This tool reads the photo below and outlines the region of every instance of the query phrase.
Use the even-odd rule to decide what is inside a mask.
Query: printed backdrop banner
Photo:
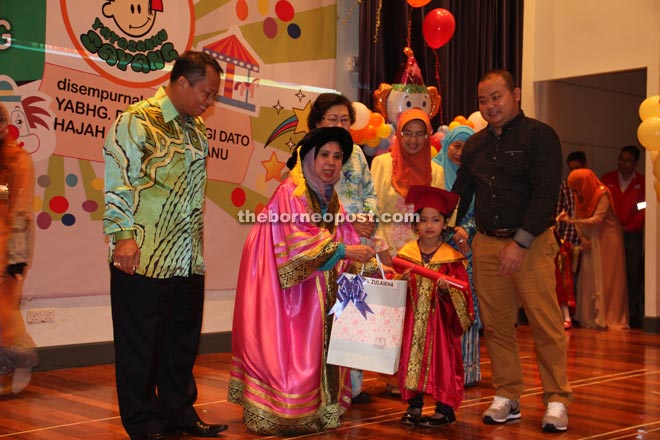
[[[205,115],[209,143],[207,200],[205,216],[205,251],[208,290],[234,290],[243,243],[250,226],[238,220],[259,211],[284,177],[285,164],[296,142],[307,132],[306,120],[314,97],[335,87],[336,0],[169,0],[153,3],[148,0],[24,0],[20,2],[0,2],[0,101],[8,108],[19,143],[32,155],[36,170],[35,201],[36,237],[34,258],[24,291],[26,297],[95,295],[109,293],[108,252],[107,239],[102,232],[103,198],[103,143],[116,116],[129,105],[154,94],[158,87],[166,85],[173,60],[187,49],[201,50],[216,58],[225,71],[216,103]]]

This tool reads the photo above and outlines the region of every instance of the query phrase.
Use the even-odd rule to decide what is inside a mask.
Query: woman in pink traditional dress
[[[449,424],[456,420],[455,413],[462,401],[464,386],[464,375],[461,338],[465,330],[470,327],[474,319],[474,314],[466,258],[443,240],[446,220],[454,210],[458,201],[458,195],[429,186],[411,186],[405,201],[414,205],[415,212],[419,214],[419,220],[413,227],[419,238],[404,245],[396,256],[418,265],[465,282],[465,287],[461,289],[440,278],[438,282],[422,276],[404,273],[409,283],[400,362],[398,377],[402,398],[409,406],[401,420],[403,424],[433,427]],[[435,413],[429,416],[422,416],[423,394],[430,394],[436,402]]]
[[[613,210],[614,204],[608,188],[602,184],[591,170],[585,168],[574,170],[569,174],[567,184],[575,192],[575,218],[571,218],[563,212],[556,220],[574,224],[579,234],[582,249],[580,268],[577,283],[577,306],[574,318],[582,327],[624,329],[629,328],[628,317],[628,307],[623,236],[622,228]]]
[[[348,131],[340,127],[313,129],[298,143],[296,164],[287,179],[278,187],[262,213],[267,219],[254,225],[244,245],[238,280],[232,332],[233,357],[228,400],[244,407],[243,419],[249,429],[260,434],[285,435],[315,432],[340,426],[340,415],[350,406],[351,388],[348,369],[326,364],[327,349],[333,316],[328,317],[328,312],[336,300],[337,278],[354,262],[366,262],[375,256],[375,250],[360,243],[358,235],[348,222],[335,223],[336,214],[345,214],[333,186],[339,179],[343,162],[349,159],[354,144]]]

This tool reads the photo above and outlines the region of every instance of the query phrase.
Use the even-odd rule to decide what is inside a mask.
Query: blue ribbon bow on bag
[[[355,306],[365,319],[367,318],[367,312],[374,313],[370,308],[365,301],[367,295],[364,286],[365,279],[360,275],[356,275],[350,278],[344,274],[342,274],[337,281],[339,288],[337,294],[337,301],[329,312],[328,315],[334,314],[337,320],[350,301],[354,302]]]

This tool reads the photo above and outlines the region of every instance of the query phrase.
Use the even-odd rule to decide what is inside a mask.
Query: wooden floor
[[[523,325],[519,330],[521,346],[521,359],[525,373],[526,390],[521,399],[522,420],[504,425],[490,426],[481,424],[481,414],[489,405],[493,395],[490,385],[491,370],[486,352],[482,347],[482,380],[479,386],[467,389],[463,403],[457,414],[457,423],[440,428],[406,427],[399,421],[406,406],[399,400],[385,395],[384,385],[370,373],[366,373],[365,388],[373,397],[372,403],[356,405],[344,415],[341,428],[321,434],[293,437],[311,439],[414,439],[435,437],[447,439],[496,439],[500,440],[553,438],[572,439],[660,439],[660,335],[644,333],[640,330],[618,331],[570,330],[568,375],[574,391],[574,401],[569,410],[570,419],[569,430],[562,434],[541,433],[540,424],[544,409],[540,397],[541,391],[529,329]],[[112,364],[91,367],[35,373],[30,386],[18,395],[0,397],[0,437],[18,440],[37,440],[84,439],[105,440],[127,438],[120,423],[114,387],[114,370]],[[222,438],[231,439],[273,438],[258,436],[246,430],[241,421],[241,408],[226,401],[230,354],[223,353],[199,356],[196,369],[199,392],[197,410],[205,421],[231,425]],[[425,412],[433,412],[433,403],[428,399]]]

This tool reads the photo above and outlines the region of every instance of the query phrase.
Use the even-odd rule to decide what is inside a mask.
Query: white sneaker
[[[17,394],[27,387],[28,384],[30,383],[31,377],[32,368],[16,368],[14,371],[12,383],[12,393]]]
[[[488,424],[501,424],[513,420],[520,419],[521,417],[519,402],[517,401],[510,400],[506,398],[495,396],[493,401],[489,408],[483,413],[483,423]]]
[[[542,420],[542,430],[548,432],[563,432],[567,430],[568,424],[568,419],[567,408],[563,403],[557,402],[549,402],[547,406],[545,414]]]

